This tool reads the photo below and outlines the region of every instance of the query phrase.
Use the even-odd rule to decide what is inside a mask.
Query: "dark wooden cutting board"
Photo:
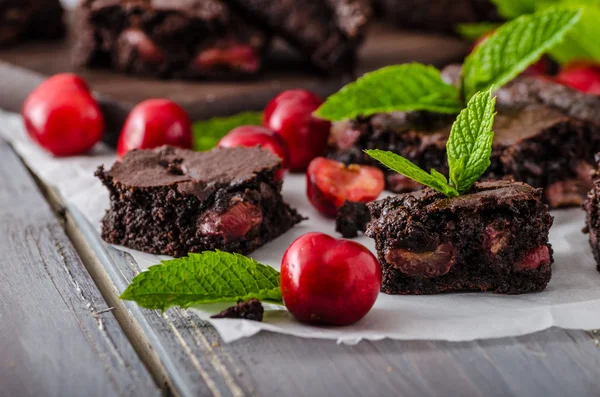
[[[121,125],[130,109],[137,103],[145,99],[156,97],[166,98],[176,101],[186,109],[194,121],[216,116],[230,115],[244,110],[259,110],[275,95],[282,90],[292,88],[305,88],[326,96],[337,90],[344,84],[352,80],[354,76],[323,76],[312,70],[281,45],[277,45],[262,75],[254,81],[176,81],[154,80],[125,75],[106,70],[74,69],[71,64],[70,48],[73,41],[71,37],[59,42],[25,42],[12,47],[0,49],[0,107],[12,111],[19,111],[25,98],[46,76],[62,72],[76,72],[86,79],[100,100],[108,125],[107,142],[114,143]],[[356,76],[386,65],[415,61],[439,65],[459,60],[468,51],[468,44],[456,38],[397,31],[375,25],[360,52]]]

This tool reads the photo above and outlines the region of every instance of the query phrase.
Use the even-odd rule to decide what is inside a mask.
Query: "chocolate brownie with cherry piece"
[[[375,240],[377,252],[383,271],[382,292],[389,294],[431,294],[462,291],[487,291],[506,294],[520,294],[544,290],[551,277],[552,250],[547,237],[554,219],[541,199],[541,190],[519,182],[498,181],[478,183],[465,195],[449,198],[428,188],[423,190],[390,197],[368,204],[373,219],[368,226],[366,234]]]
[[[0,45],[13,43],[23,38],[50,39],[59,38],[63,36],[66,30],[65,24],[63,19],[64,10],[59,0],[0,0]]]
[[[371,7],[370,0],[305,0],[301,1],[291,0],[232,0],[239,10],[259,26],[265,26],[274,34],[280,36],[307,57],[313,65],[325,71],[351,70],[354,65],[357,51],[363,39],[371,16]]]
[[[248,23],[230,7],[228,2],[221,0],[83,0],[78,8],[77,43],[74,52],[75,63],[79,65],[111,67],[121,71],[163,78],[239,78],[256,74],[262,66],[263,55],[268,45],[268,35],[261,29]]]
[[[284,202],[281,193],[282,182],[278,174],[282,165],[279,157],[266,150],[258,148],[219,148],[206,152],[197,152],[165,146],[157,149],[131,151],[108,171],[101,167],[95,173],[110,192],[111,205],[102,222],[102,236],[105,241],[146,252],[180,257],[192,252],[200,252],[217,249],[223,251],[247,254],[284,233],[303,219],[297,212]]]
[[[495,135],[491,160],[492,164],[483,178],[493,180],[507,179],[521,181],[544,190],[544,200],[554,208],[581,205],[591,186],[590,174],[595,153],[600,152],[600,98],[584,94],[548,81],[527,77],[522,77],[497,91],[497,115],[494,127]],[[364,149],[378,149],[391,151],[401,155],[425,169],[435,168],[443,173],[447,171],[446,156],[446,143],[454,116],[420,112],[405,113],[399,112],[372,116],[336,124],[332,129],[331,143],[334,151],[328,156],[342,162],[379,165],[363,153]],[[419,189],[420,185],[401,175],[386,170],[386,184],[388,189],[394,192],[405,192]]]

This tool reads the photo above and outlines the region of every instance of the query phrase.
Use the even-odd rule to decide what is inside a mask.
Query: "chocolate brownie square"
[[[355,62],[357,50],[365,34],[366,29],[371,16],[371,8],[369,0],[232,0],[235,5],[258,25],[267,27],[272,33],[282,37],[307,57],[314,65],[323,70],[328,71],[347,70],[352,68]]]
[[[375,0],[376,7],[383,18],[395,26],[402,28],[427,31],[451,33],[455,32],[456,25],[460,23],[470,23],[486,21],[500,21],[496,6],[489,0]]]
[[[303,219],[298,213],[284,202],[281,193],[282,182],[280,176],[281,160],[270,152],[259,148],[219,148],[206,152],[197,152],[169,147],[163,147],[152,150],[137,150],[129,153],[107,172],[101,166],[96,173],[110,193],[111,205],[102,222],[102,237],[108,242],[155,254],[162,254],[180,257],[192,252],[200,252],[218,249],[223,251],[247,254],[284,233]]]
[[[121,71],[164,78],[237,78],[256,74],[262,66],[263,55],[269,41],[267,35],[260,29],[247,23],[229,7],[228,2],[220,0],[83,0],[78,9],[78,41],[74,54],[77,65],[111,67]]]
[[[64,11],[59,0],[0,0],[0,45],[14,42],[22,38],[30,38],[53,39],[58,38],[63,36],[65,32],[65,25],[63,19],[63,15]]]
[[[451,199],[428,188],[420,191],[398,195],[368,204],[373,219],[368,226],[366,234],[375,240],[377,252],[383,271],[382,292],[389,294],[431,294],[462,291],[488,291],[507,294],[520,294],[544,290],[551,277],[552,250],[548,240],[548,234],[553,221],[547,206],[541,202],[541,190],[522,183],[500,182],[477,183],[470,193]]]
[[[494,127],[495,136],[493,145],[492,164],[483,178],[488,180],[513,179],[544,189],[544,200],[555,208],[581,205],[591,186],[590,172],[593,168],[595,153],[600,152],[600,98],[578,92],[572,89],[541,79],[522,77],[497,91],[497,114]],[[401,113],[397,112],[356,119],[336,125],[332,130],[332,152],[330,157],[346,163],[363,163],[381,166],[362,152],[366,149],[378,149],[392,151],[405,157],[425,169],[434,168],[442,172],[447,172],[446,155],[446,143],[454,117],[424,112]],[[419,185],[400,175],[386,170],[387,188],[394,192],[405,192],[420,189]]]

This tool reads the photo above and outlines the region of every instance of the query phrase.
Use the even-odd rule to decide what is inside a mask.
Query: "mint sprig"
[[[200,151],[210,150],[216,146],[220,139],[232,130],[237,127],[245,125],[261,125],[263,116],[262,112],[249,112],[244,112],[228,117],[217,117],[207,120],[194,123],[193,128],[193,145],[195,150]]]
[[[441,113],[457,113],[462,107],[459,97],[457,88],[444,82],[439,71],[432,66],[427,66],[415,63],[384,67],[373,72],[367,73],[354,82],[345,86],[337,93],[329,97],[314,114],[318,117],[332,121],[338,121],[359,116],[367,116],[377,113],[396,111],[405,111],[424,110]]]
[[[283,304],[279,282],[279,272],[269,266],[261,264],[251,259],[241,255],[217,251],[210,251],[199,254],[190,254],[186,257],[165,261],[160,265],[155,265],[135,277],[120,298],[137,302],[141,306],[148,309],[158,309],[163,311],[172,306],[179,306],[184,308],[200,304],[220,302],[234,302],[240,299],[247,300],[253,298],[277,304]]]
[[[507,23],[501,27],[483,43],[475,49],[473,53],[466,58],[463,68],[462,90],[464,98],[469,99],[477,92],[486,91],[493,86],[500,87],[507,83],[534,63],[544,54],[554,46],[560,43],[581,17],[582,9],[560,8],[555,8],[538,12],[534,14],[524,15]]]
[[[450,178],[452,185],[461,194],[468,191],[490,165],[490,159],[494,134],[492,130],[494,121],[496,99],[491,97],[491,90],[488,92],[475,94],[470,101],[466,109],[460,113],[452,127],[446,147]]]
[[[447,146],[450,184],[444,175],[433,169],[428,173],[402,156],[389,151],[373,150],[365,150],[367,154],[392,170],[433,189],[449,197],[455,197],[469,191],[471,187],[490,165],[493,136],[492,128],[495,115],[495,98],[491,98],[491,90],[484,93],[478,93],[472,98],[453,124]]]

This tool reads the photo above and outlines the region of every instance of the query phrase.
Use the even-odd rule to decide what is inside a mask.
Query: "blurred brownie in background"
[[[37,38],[52,39],[62,37],[65,32],[65,25],[63,19],[63,9],[59,0],[0,0],[0,45],[11,43],[23,38]]]
[[[380,15],[386,20],[399,28],[448,33],[454,33],[456,24],[488,21],[501,21],[495,6],[490,0],[374,0]]]
[[[334,71],[352,69],[356,56],[356,52],[365,34],[372,13],[370,0],[305,0],[301,1],[293,0],[232,0],[239,10],[258,25],[265,27],[275,35],[283,37],[290,45],[298,50],[303,54],[317,67],[326,71]]]
[[[74,56],[77,65],[111,67],[121,71],[164,78],[174,77],[179,78],[238,78],[255,74],[261,69],[264,52],[269,40],[263,30],[247,23],[244,19],[230,8],[227,1],[215,0],[83,0],[79,6],[77,18],[77,43]]]

